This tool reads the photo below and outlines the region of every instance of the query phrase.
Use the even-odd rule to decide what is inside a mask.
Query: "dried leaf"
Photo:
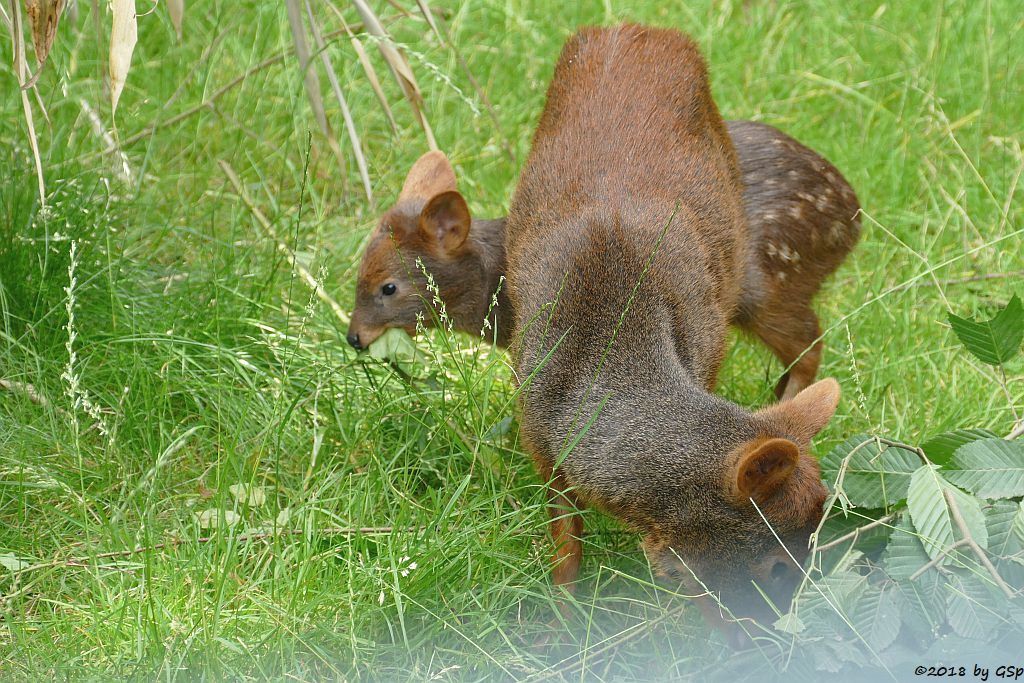
[[[11,553],[0,554],[0,565],[13,572],[17,572],[26,567],[30,566],[30,563],[25,561]]]
[[[40,207],[46,207],[46,194],[40,154],[31,105],[26,88],[30,87],[30,81],[28,77],[28,69],[25,59],[25,48],[21,25],[19,2],[13,2],[10,32],[14,49],[14,65],[15,73],[19,83],[24,113],[36,170],[40,203]]]
[[[266,495],[263,487],[259,486],[251,486],[247,484],[236,484],[229,487],[229,491],[231,494],[240,505],[248,505],[254,507],[262,506],[266,501]]]
[[[222,510],[213,508],[205,510],[197,514],[196,518],[200,527],[206,529],[213,529],[233,526],[237,524],[241,521],[241,517],[233,511],[229,510]]]
[[[37,62],[41,68],[46,60],[53,44],[59,20],[66,3],[65,0],[25,0],[25,8],[32,30],[33,40],[35,47]]]
[[[137,41],[137,22],[134,0],[112,0],[111,7],[113,18],[110,47],[109,64],[112,116],[116,110],[131,64],[131,60]]]
[[[184,0],[167,0],[168,11],[179,41],[182,39],[182,25],[184,10]]]

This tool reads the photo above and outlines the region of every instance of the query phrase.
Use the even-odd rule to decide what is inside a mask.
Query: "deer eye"
[[[382,288],[382,293],[386,296],[390,296],[396,293],[397,289],[395,283],[386,283]]]

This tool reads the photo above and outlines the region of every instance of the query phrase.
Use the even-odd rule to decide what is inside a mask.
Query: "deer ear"
[[[419,221],[419,229],[429,243],[436,244],[443,253],[450,254],[454,252],[466,241],[471,225],[471,218],[468,207],[463,197],[456,191],[447,191],[432,197],[422,210]]]
[[[734,478],[734,490],[737,498],[743,502],[752,497],[758,504],[770,498],[795,470],[800,454],[799,447],[789,439],[773,438],[768,440],[747,445],[740,453],[733,468]]]
[[[834,414],[839,402],[841,392],[838,382],[831,377],[817,382],[801,391],[791,399],[779,403],[759,411],[758,414],[776,423],[783,429],[804,443],[810,443],[811,439],[826,426]]]
[[[426,201],[440,193],[456,190],[456,180],[454,170],[444,153],[435,150],[422,155],[413,165],[406,178],[399,196],[398,203],[406,200],[417,200]]]

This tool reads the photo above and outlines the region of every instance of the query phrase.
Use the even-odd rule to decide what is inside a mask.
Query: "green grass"
[[[0,675],[6,679],[139,677],[457,678],[546,676],[634,679],[712,670],[729,655],[690,605],[654,580],[634,534],[589,513],[584,582],[556,645],[537,645],[553,615],[543,490],[517,440],[508,359],[475,340],[431,334],[425,343],[437,361],[410,383],[384,366],[360,362],[344,342],[344,326],[293,272],[224,178],[217,161],[230,162],[279,233],[346,309],[351,305],[356,264],[378,211],[363,198],[352,158],[342,171],[314,126],[296,65],[289,59],[253,74],[206,110],[154,131],[126,149],[138,186],[118,183],[77,100],[88,99],[110,123],[101,77],[106,64],[86,4],[77,27],[65,24],[38,87],[51,123],[37,119],[51,207],[40,212],[16,80],[5,60],[0,76],[0,379],[33,385],[41,400],[0,390],[0,551],[34,568],[14,574],[0,567]],[[1006,434],[1024,405],[1019,360],[1003,393],[992,370],[964,354],[945,323],[946,312],[980,313],[1024,290],[1021,194],[1024,28],[1014,2],[879,3],[789,2],[583,3],[485,0],[448,6],[452,38],[494,104],[500,128],[485,114],[454,54],[415,19],[398,19],[389,28],[409,48],[439,143],[455,162],[470,208],[487,217],[505,212],[559,48],[576,25],[633,19],[682,28],[703,45],[723,115],[771,122],[828,156],[856,188],[865,212],[863,241],[818,300],[827,346],[821,375],[837,377],[846,391],[838,415],[816,445],[820,454],[855,432],[869,431],[916,443],[947,428],[984,427]],[[283,6],[208,0],[187,5],[184,42],[178,44],[162,4],[140,19],[140,41],[116,121],[122,139],[185,110],[291,41]],[[329,48],[364,141],[379,206],[394,198],[409,165],[427,147],[406,103],[395,106],[400,132],[392,134],[346,41]],[[737,339],[721,376],[721,393],[746,406],[765,405],[781,368],[753,341]],[[207,509],[233,509],[243,520],[232,530],[201,530],[195,516]],[[73,364],[69,364],[67,312],[71,239],[76,245]],[[237,483],[264,487],[265,504],[240,505],[228,490]],[[342,137],[341,115],[327,98],[329,118]],[[604,652],[605,639],[625,636],[623,645]],[[276,518],[290,533],[269,533]]]

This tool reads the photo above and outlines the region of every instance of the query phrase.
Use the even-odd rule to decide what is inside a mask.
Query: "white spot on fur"
[[[769,242],[766,248],[766,252],[769,256],[778,260],[787,265],[796,264],[800,262],[800,255],[786,243],[777,244],[773,242]]]
[[[801,205],[793,205],[789,207],[788,212],[793,218],[798,220],[802,219],[803,215],[803,211]]]
[[[829,230],[829,238],[834,243],[839,243],[843,238],[846,225],[842,222],[844,221],[836,220],[831,223]]]

